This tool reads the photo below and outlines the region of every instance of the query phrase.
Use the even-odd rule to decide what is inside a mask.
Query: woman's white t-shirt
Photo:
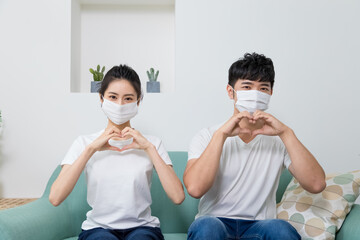
[[[96,152],[89,160],[86,165],[84,170],[87,182],[87,199],[88,203],[92,209],[86,214],[87,218],[82,225],[82,229],[86,230],[98,227],[109,229],[126,229],[141,226],[159,227],[160,223],[158,218],[151,216],[151,211],[150,206],[152,202],[150,191],[153,167],[152,162],[143,150],[135,149],[131,149],[120,152],[109,150]],[[79,137],[75,140],[62,162],[61,165],[68,164],[73,164],[78,158],[85,148],[89,144],[102,134],[104,130],[94,134]],[[159,138],[152,136],[143,136],[155,146],[159,154],[167,165],[173,165],[164,146]]]

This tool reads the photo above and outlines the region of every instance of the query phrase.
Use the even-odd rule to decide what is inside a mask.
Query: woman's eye
[[[130,98],[125,98],[126,101],[132,101],[133,99],[129,97]]]
[[[110,99],[115,100],[116,100],[116,96],[110,96]]]

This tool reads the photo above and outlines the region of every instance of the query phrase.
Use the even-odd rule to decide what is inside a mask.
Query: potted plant
[[[147,92],[152,93],[159,93],[160,91],[160,82],[157,82],[157,78],[159,73],[159,70],[155,72],[154,68],[150,68],[150,71],[147,71],[147,73],[149,80],[147,83]]]
[[[100,70],[100,65],[97,65],[97,67],[96,72],[94,69],[90,68],[89,70],[93,75],[93,80],[95,80],[91,82],[91,92],[98,92],[101,86],[101,82],[102,82],[104,76],[105,66],[103,67],[101,71]]]

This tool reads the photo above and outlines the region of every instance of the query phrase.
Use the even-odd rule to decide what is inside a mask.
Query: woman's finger
[[[107,136],[108,141],[110,138],[117,137],[121,137],[121,134],[115,133],[113,133]]]
[[[131,136],[135,139],[136,138],[136,134],[133,132],[127,132],[123,134],[123,137]]]
[[[125,127],[121,132],[123,134],[128,132],[133,131],[133,129],[129,127]]]
[[[108,148],[107,146],[107,150],[110,150],[117,151],[121,152],[121,149],[118,148],[113,146],[109,146]]]

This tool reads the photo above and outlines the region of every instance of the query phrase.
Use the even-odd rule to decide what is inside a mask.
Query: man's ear
[[[234,99],[234,91],[232,87],[228,84],[226,87],[226,90],[230,99]]]

